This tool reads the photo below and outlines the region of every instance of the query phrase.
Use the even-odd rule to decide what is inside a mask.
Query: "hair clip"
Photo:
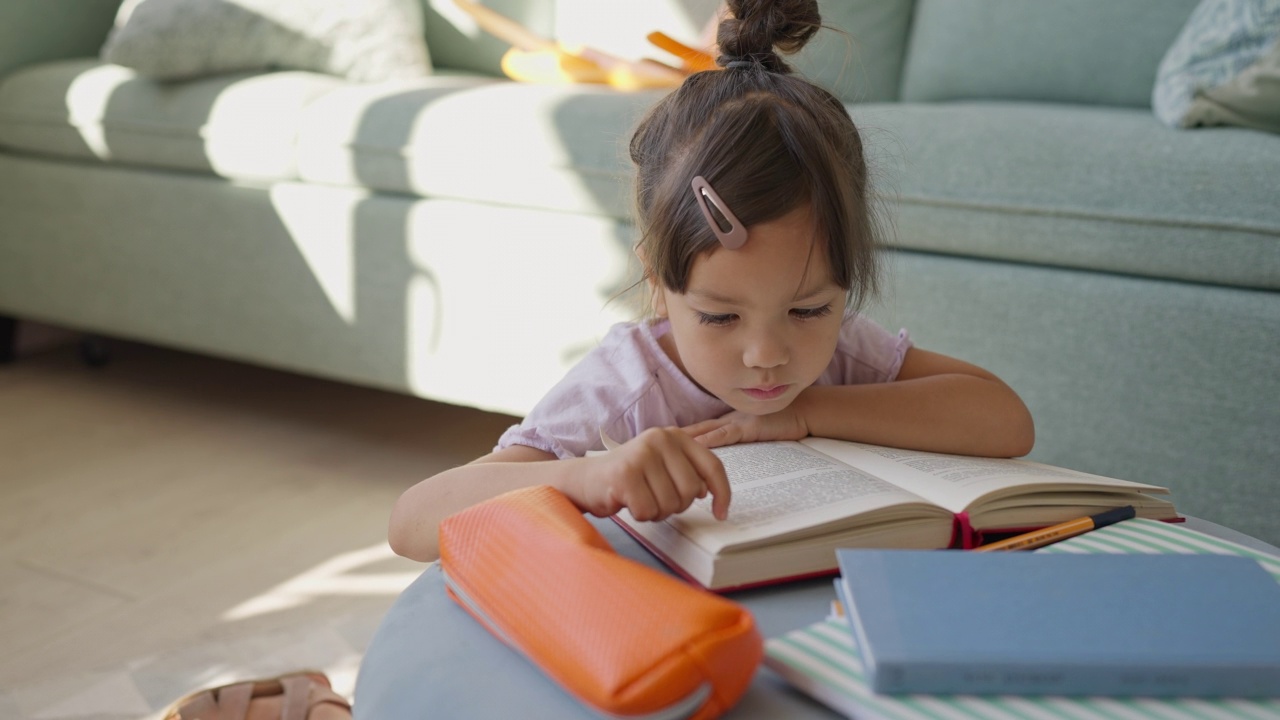
[[[706,180],[701,176],[696,176],[691,183],[698,204],[712,231],[726,249],[735,250],[741,247],[747,239],[747,232],[745,228]],[[723,227],[712,213],[708,203],[712,204],[728,224],[727,228]]]

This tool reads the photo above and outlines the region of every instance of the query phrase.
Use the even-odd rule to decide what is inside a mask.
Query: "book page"
[[[886,479],[955,513],[963,512],[972,504],[982,499],[1042,491],[1059,491],[1077,489],[1137,493],[1141,492],[1168,493],[1165,488],[1095,475],[1024,460],[959,456],[898,449],[820,438],[808,438],[803,443],[835,459]]]
[[[924,504],[923,500],[908,491],[793,442],[770,442],[734,445],[713,450],[725,465],[732,491],[728,520],[720,522],[711,515],[711,498],[699,500],[687,511],[666,521],[686,536],[713,552],[726,546],[789,533],[830,523],[855,514],[871,512],[904,504]]]

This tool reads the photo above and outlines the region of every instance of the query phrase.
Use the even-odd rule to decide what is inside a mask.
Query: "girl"
[[[828,92],[792,74],[777,52],[796,52],[821,26],[816,0],[729,0],[730,15],[720,25],[717,38],[723,70],[695,73],[650,111],[631,139],[630,154],[637,168],[638,247],[654,318],[619,325],[482,458],[422,481],[401,495],[391,515],[389,542],[397,553],[423,562],[437,558],[437,525],[451,513],[512,489],[543,483],[557,488],[585,512],[607,517],[625,506],[638,520],[660,520],[711,494],[713,514],[723,521],[730,511],[730,485],[712,448],[733,443],[821,436],[931,451],[990,456],[1015,456],[1029,453],[1034,438],[1031,416],[1017,395],[994,375],[974,365],[914,347],[904,331],[896,336],[853,312],[875,291],[877,235],[860,135],[842,104]],[[603,434],[623,444],[607,454],[585,456],[601,447]]]

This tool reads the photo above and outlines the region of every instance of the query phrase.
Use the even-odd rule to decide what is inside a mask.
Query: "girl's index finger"
[[[716,455],[705,448],[698,446],[699,451],[690,453],[690,459],[704,481],[712,497],[712,512],[715,518],[722,521],[727,519],[731,495],[731,487],[722,463]]]
[[[715,518],[721,521],[727,520],[729,508],[731,491],[728,479],[721,474],[718,488],[714,487],[711,491],[713,497],[712,502],[712,511]],[[714,485],[718,483],[709,483],[709,485]]]

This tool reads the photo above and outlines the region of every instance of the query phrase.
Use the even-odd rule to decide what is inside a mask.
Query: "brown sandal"
[[[164,720],[246,720],[251,699],[283,695],[283,704],[279,720],[305,720],[316,706],[328,703],[350,711],[351,706],[345,699],[332,691],[329,679],[322,673],[315,671],[304,671],[267,679],[242,682],[199,691],[186,696],[171,705],[163,716]]]

